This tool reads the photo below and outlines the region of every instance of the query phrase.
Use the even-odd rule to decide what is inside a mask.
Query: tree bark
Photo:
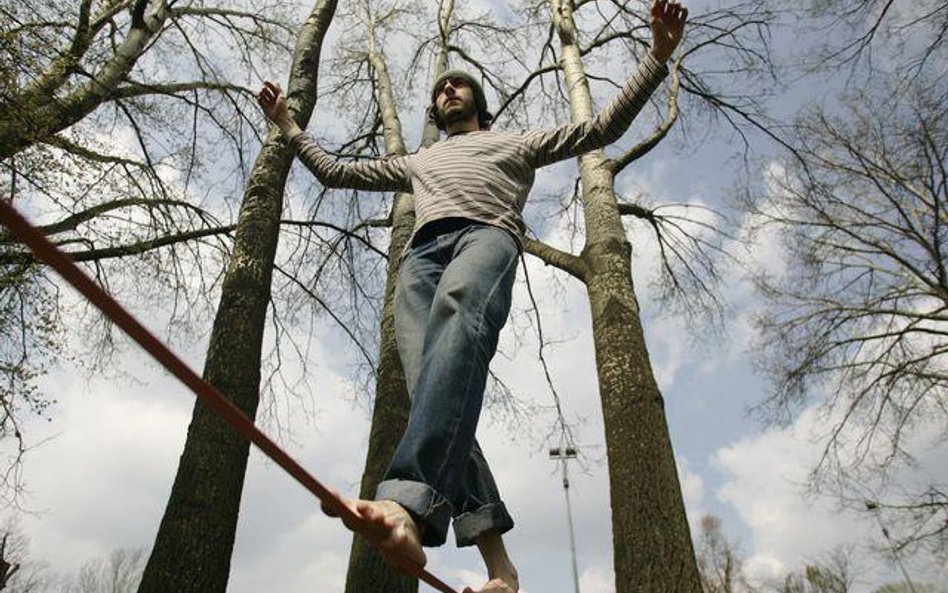
[[[169,500],[139,588],[139,593],[225,593],[249,449],[249,443],[226,426],[208,407],[197,401]],[[274,126],[271,132],[256,161],[246,189],[237,224],[234,247],[223,283],[220,305],[216,315],[203,376],[253,419],[259,402],[260,360],[286,178],[294,156]],[[315,7],[300,32],[291,71],[288,97],[303,128],[308,120],[315,101],[318,66],[322,40],[334,13],[336,0],[321,0]]]
[[[622,224],[614,191],[614,180],[602,151],[594,151],[579,158],[587,242],[581,256],[585,264],[584,280],[591,308],[598,381],[605,428],[610,485],[616,593],[701,593],[700,581],[664,410],[663,398],[655,381],[644,338],[631,272],[631,246]],[[562,65],[569,92],[572,121],[581,121],[593,117],[592,100],[581,59],[570,2],[552,0],[552,15],[562,47]]]
[[[630,244],[625,240],[587,246],[584,256],[591,271],[587,285],[592,317],[597,370],[606,437],[612,517],[616,593],[641,593],[702,592],[661,394],[654,378],[643,334],[630,271]]]

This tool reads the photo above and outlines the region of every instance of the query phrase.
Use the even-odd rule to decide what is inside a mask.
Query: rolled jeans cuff
[[[422,523],[424,527],[421,542],[423,546],[433,547],[442,545],[446,542],[448,526],[452,513],[452,508],[449,502],[435,490],[421,482],[394,479],[381,482],[376,491],[376,500],[391,500],[397,503],[408,511],[416,522]]]
[[[458,547],[472,546],[481,535],[492,531],[500,535],[505,533],[513,528],[514,523],[503,502],[497,502],[485,505],[474,511],[461,514],[454,518],[453,526]]]

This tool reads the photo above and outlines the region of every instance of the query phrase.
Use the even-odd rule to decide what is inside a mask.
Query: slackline
[[[364,524],[364,520],[345,505],[340,498],[322,484],[254,425],[253,421],[215,388],[198,375],[96,283],[65,253],[54,246],[6,200],[0,200],[0,221],[41,260],[49,265],[114,323],[209,406],[238,433],[246,438],[293,477],[299,483],[318,498],[327,509],[353,525]],[[399,565],[405,572],[444,593],[457,593],[456,591],[415,562],[405,559]],[[357,527],[355,533],[363,535]]]

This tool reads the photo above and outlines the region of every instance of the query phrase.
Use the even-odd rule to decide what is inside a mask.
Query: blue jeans
[[[395,296],[395,324],[398,347],[412,403],[407,426],[384,479],[377,489],[376,499],[395,500],[425,527],[422,543],[428,547],[445,543],[449,521],[452,517],[458,546],[472,545],[486,531],[505,533],[514,525],[500,497],[492,475],[475,437],[490,361],[496,350],[498,336],[508,317],[519,252],[516,241],[506,230],[472,221],[468,226],[429,238],[412,246],[401,265]]]

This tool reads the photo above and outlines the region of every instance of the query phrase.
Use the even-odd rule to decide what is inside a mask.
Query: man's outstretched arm
[[[310,135],[305,133],[291,116],[286,100],[279,86],[267,80],[258,94],[258,102],[268,119],[280,128],[303,163],[324,186],[331,187],[341,187],[372,191],[412,191],[408,170],[408,157],[399,157],[384,159],[375,159],[359,162],[339,162],[325,153]]]

